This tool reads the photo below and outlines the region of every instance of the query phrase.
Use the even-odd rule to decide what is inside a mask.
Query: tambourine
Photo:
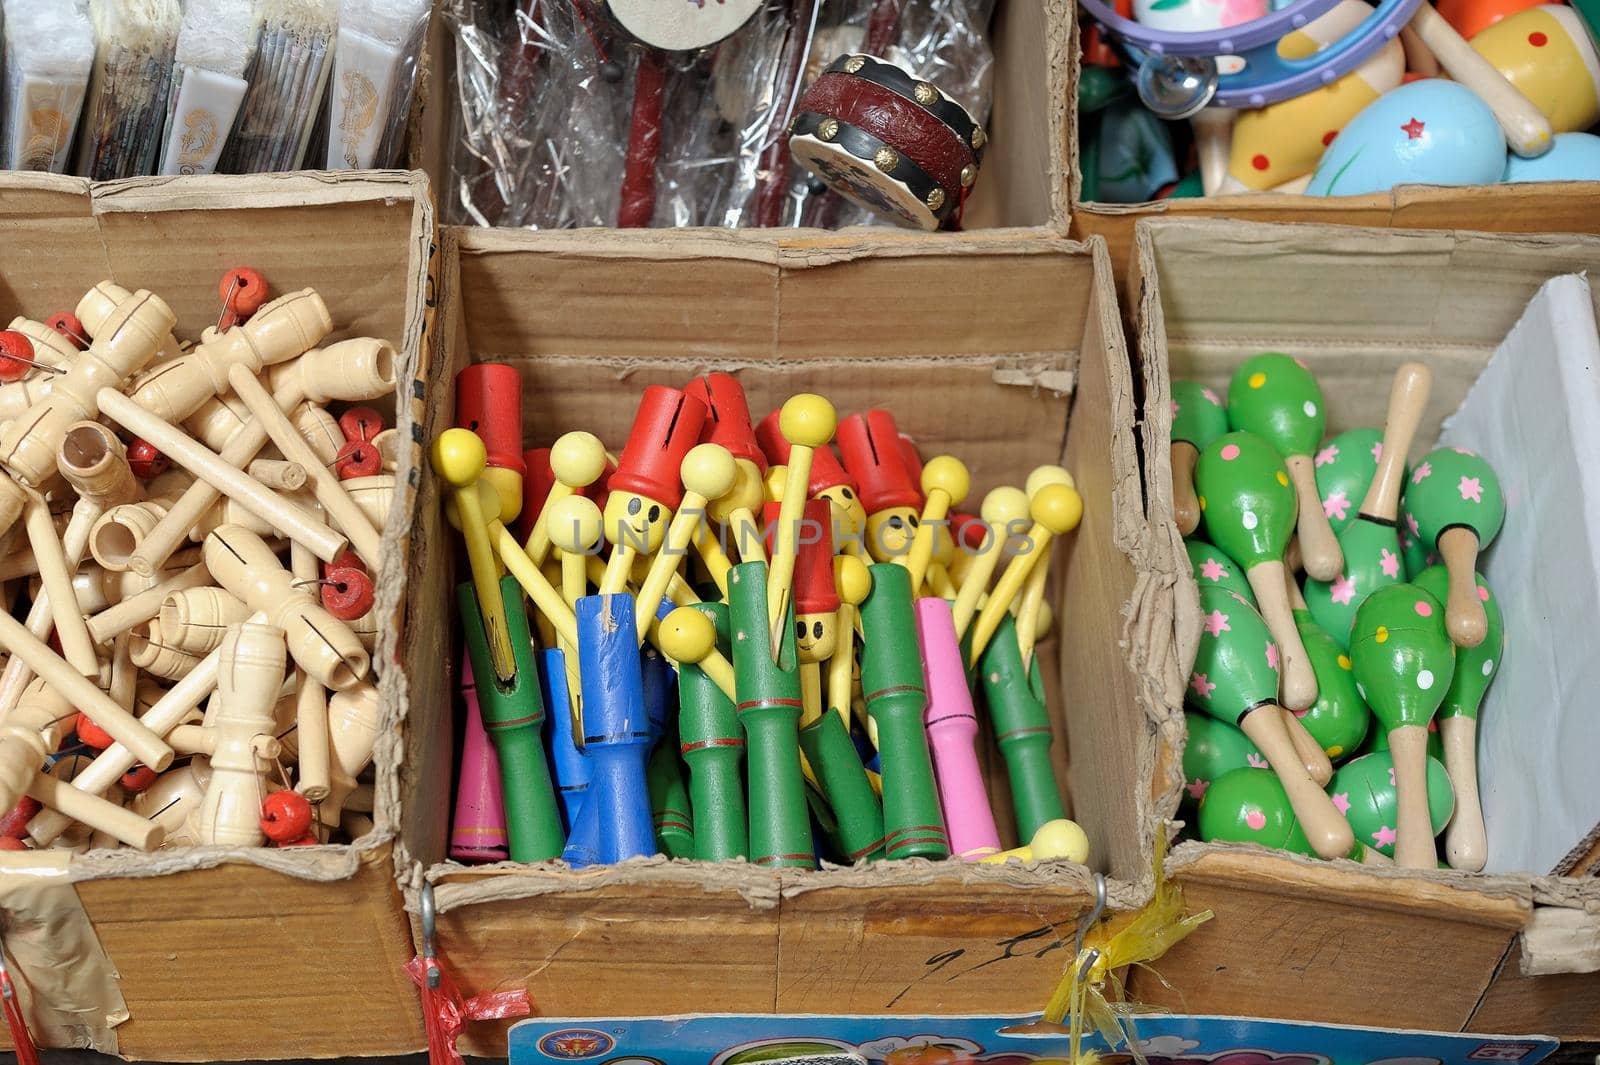
[[[605,7],[608,13],[625,32],[641,43],[666,51],[693,51],[709,47],[729,37],[745,25],[762,6],[763,0],[680,0],[674,3],[664,3],[660,0],[606,0]]]
[[[841,196],[889,220],[931,231],[945,224],[976,180],[987,141],[986,131],[960,103],[899,67],[870,56],[855,54],[838,57],[801,97],[791,129],[791,151],[795,160]]]

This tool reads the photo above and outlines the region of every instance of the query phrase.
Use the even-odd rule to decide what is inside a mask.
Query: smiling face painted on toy
[[[909,549],[919,523],[918,509],[911,507],[892,507],[869,514],[866,520],[867,549],[875,561],[886,562],[905,554]]]
[[[803,614],[796,617],[796,644],[800,661],[816,663],[825,661],[832,656],[837,646],[838,627],[836,613],[824,614]]]
[[[614,492],[609,497],[604,513],[605,538],[614,546],[625,543],[641,554],[649,554],[659,549],[673,514],[672,510],[644,496],[629,492]]]

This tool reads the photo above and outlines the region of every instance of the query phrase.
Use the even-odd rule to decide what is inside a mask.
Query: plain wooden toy
[[[837,428],[837,416],[832,404],[821,396],[805,393],[790,397],[783,405],[780,417],[780,429],[790,448],[779,514],[774,528],[770,567],[767,575],[768,615],[774,634],[771,646],[775,660],[782,642],[776,635],[776,626],[785,623],[798,549],[799,525],[808,498],[814,449],[827,447]]]
[[[970,555],[971,562],[963,577],[952,611],[954,623],[958,637],[964,636],[987,591],[990,579],[997,568],[1012,529],[1029,522],[1029,497],[1024,490],[1011,486],[1000,486],[987,493],[980,508],[980,516],[989,528],[987,539],[976,552]]]
[[[346,800],[357,788],[357,779],[371,762],[382,721],[379,692],[370,681],[364,681],[351,688],[335,692],[329,699],[328,712],[331,757],[329,794],[316,807],[322,825],[333,827],[338,825]]]
[[[1332,530],[1337,535],[1356,519],[1377,470],[1379,457],[1382,452],[1383,430],[1373,427],[1348,430],[1334,437],[1317,451],[1314,461],[1314,470],[1321,508]]]
[[[1480,456],[1457,448],[1437,448],[1413,467],[1404,495],[1404,518],[1422,544],[1435,550],[1450,575],[1446,607],[1446,626],[1457,647],[1474,648],[1484,641],[1488,632],[1488,620],[1475,578],[1478,554],[1492,543],[1503,525],[1506,505],[1503,491],[1493,468]]]
[[[1390,858],[1394,858],[1397,836],[1397,785],[1393,762],[1390,752],[1376,752],[1359,757],[1340,767],[1328,787],[1328,791],[1351,825],[1360,843]],[[1436,837],[1451,819],[1455,800],[1451,782],[1442,764],[1430,755],[1427,759],[1426,786],[1431,833]]]
[[[1171,382],[1172,400],[1172,420],[1170,458],[1173,476],[1174,517],[1181,534],[1187,537],[1198,529],[1202,516],[1194,483],[1194,475],[1200,452],[1229,429],[1226,407],[1213,389],[1194,381],[1175,379]]]
[[[1352,621],[1363,600],[1376,589],[1405,580],[1398,534],[1399,502],[1405,478],[1406,457],[1431,389],[1431,372],[1423,363],[1407,362],[1397,370],[1392,387],[1378,463],[1357,516],[1339,535],[1344,557],[1344,571],[1332,582],[1308,580],[1304,593],[1313,617],[1340,645],[1348,647]]]
[[[727,493],[734,485],[738,469],[731,453],[721,445],[706,443],[692,448],[681,462],[680,471],[684,494],[668,528],[663,544],[652,560],[639,592],[639,603],[658,604],[671,578],[683,561],[704,521],[709,502]],[[643,644],[653,616],[642,611],[639,619],[638,642]]]
[[[163,830],[164,837],[160,845],[161,849],[192,846],[198,842],[193,833],[192,816],[203,799],[209,776],[209,767],[204,759],[198,759],[160,775],[152,786],[134,796],[128,806],[133,812],[152,821]]]
[[[527,541],[527,554],[536,566],[543,563],[550,547],[549,521],[546,517],[553,505],[585,489],[600,479],[606,468],[606,455],[603,443],[591,433],[576,431],[561,435],[552,446],[549,461],[555,480],[544,502],[544,506]]]
[[[973,625],[968,659],[969,665],[976,665],[1004,615],[1021,592],[1031,570],[1046,557],[1053,538],[1071,531],[1080,521],[1083,508],[1082,499],[1074,489],[1060,484],[1049,484],[1040,489],[1030,500],[1030,513],[1033,523],[1026,536],[1028,549],[1018,554],[1010,561]]]
[[[1444,764],[1455,790],[1456,806],[1445,836],[1446,859],[1452,868],[1468,871],[1481,871],[1487,859],[1487,843],[1478,786],[1476,733],[1479,711],[1484,695],[1497,672],[1505,647],[1504,623],[1498,602],[1481,575],[1475,575],[1475,589],[1484,609],[1487,623],[1484,639],[1474,647],[1457,647],[1455,672],[1437,715],[1443,750]],[[1446,595],[1452,578],[1444,566],[1434,566],[1414,577],[1414,583],[1439,599]]]
[[[268,623],[285,630],[289,652],[298,666],[324,686],[339,692],[357,685],[369,670],[369,656],[349,626],[330,615],[308,589],[300,586],[259,536],[237,526],[223,526],[208,537],[203,549],[206,566],[218,584],[252,608],[267,613]]]
[[[1049,574],[1050,552],[1046,552],[1030,572],[1016,605],[1018,643],[1024,668],[1030,667],[1033,658],[1035,641],[1041,629],[1039,617],[1045,605],[1045,595]],[[1046,485],[1058,484],[1077,492],[1076,483],[1069,471],[1059,465],[1043,465],[1031,470],[1023,488],[1030,500]]]
[[[1203,589],[1200,596],[1204,629],[1186,693],[1190,704],[1241,729],[1270,763],[1281,782],[1316,853],[1328,859],[1347,855],[1354,841],[1348,825],[1308,773],[1284,723],[1283,710],[1276,701],[1282,648],[1260,614],[1243,600],[1221,589]]]
[[[1323,437],[1326,421],[1324,396],[1312,373],[1296,360],[1282,353],[1265,353],[1246,360],[1236,369],[1229,386],[1228,415],[1231,428],[1253,433],[1274,445],[1282,456],[1298,497],[1297,532],[1305,571],[1314,578],[1326,581],[1334,579],[1342,569],[1341,550],[1323,511],[1314,476],[1314,457]]]
[[[1291,710],[1306,709],[1316,701],[1316,681],[1293,620],[1286,593],[1286,568],[1282,559],[1297,518],[1298,498],[1281,456],[1270,442],[1248,432],[1230,432],[1207,445],[1197,464],[1196,484],[1208,539],[1240,564],[1255,594],[1255,600],[1282,653],[1283,702]]]
[[[272,710],[285,675],[287,661],[284,630],[270,625],[240,623],[229,627],[218,649],[220,655],[214,715],[203,728],[207,740],[201,750],[209,759],[210,777],[204,798],[195,816],[197,841],[205,845],[260,846],[265,838],[260,825],[266,770],[278,752]]]
[[[1358,611],[1351,641],[1350,655],[1360,690],[1386,732],[1394,760],[1399,796],[1396,863],[1410,868],[1434,868],[1437,862],[1426,799],[1426,755],[1429,725],[1447,693],[1455,671],[1455,650],[1445,629],[1443,605],[1433,595],[1411,584],[1398,584],[1374,591]]]
[[[914,591],[922,588],[934,551],[940,529],[946,524],[950,511],[964,500],[970,489],[970,475],[965,465],[954,456],[942,455],[934,458],[922,467],[920,484],[924,497],[923,510],[918,522],[909,551],[894,561],[907,567]]]
[[[927,697],[924,719],[940,801],[953,855],[967,861],[1000,851],[1001,844],[977,751],[978,724],[948,601],[927,596],[915,602],[916,619]]]
[[[1080,864],[1087,862],[1090,842],[1081,827],[1068,819],[1056,819],[1041,825],[1032,835],[1029,843],[1021,847],[981,857],[978,861],[986,863],[1002,863],[1013,860],[1025,863],[1055,860],[1064,860]]]

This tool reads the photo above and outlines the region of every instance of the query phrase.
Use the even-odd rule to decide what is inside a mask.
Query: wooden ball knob
[[[980,508],[980,515],[984,521],[997,530],[996,535],[1003,539],[1009,526],[1014,522],[1026,522],[1030,517],[1029,496],[1024,490],[1011,486],[1000,486],[986,494]]]
[[[338,426],[348,441],[370,441],[385,429],[383,417],[371,407],[357,406],[347,410],[338,417]]]
[[[239,319],[249,318],[265,303],[269,292],[264,276],[258,271],[249,267],[237,267],[224,274],[219,283],[219,297],[223,302],[226,310],[230,311]]]
[[[953,456],[941,455],[932,459],[924,465],[921,477],[921,488],[925,496],[936,490],[942,491],[948,495],[952,506],[960,503],[970,491],[970,474],[963,462]]]
[[[87,335],[83,324],[76,315],[64,311],[53,314],[45,320],[45,324],[51,329],[64,336],[79,350],[84,350],[87,346]]]
[[[550,463],[553,474],[560,482],[578,488],[585,487],[597,481],[605,471],[606,457],[604,445],[594,434],[582,431],[575,431],[561,435],[551,448]]]
[[[1040,489],[1049,484],[1059,484],[1076,489],[1076,483],[1069,471],[1058,465],[1043,465],[1034,469],[1029,475],[1025,483],[1025,491],[1031,499]]]
[[[1082,498],[1075,489],[1062,484],[1046,484],[1030,501],[1030,513],[1034,521],[1047,529],[1054,535],[1062,535],[1076,527],[1081,519],[1083,508]]]
[[[1035,861],[1061,859],[1079,863],[1086,862],[1089,850],[1089,841],[1083,829],[1072,820],[1058,819],[1047,822],[1036,831],[1030,843],[1031,859]]]
[[[708,500],[717,499],[726,494],[734,487],[738,474],[738,467],[731,453],[725,448],[717,444],[705,443],[692,448],[683,459],[680,468],[680,474],[684,487],[689,491],[700,495]]]
[[[845,603],[855,606],[863,602],[871,592],[873,582],[869,569],[861,559],[852,555],[841,555],[834,559],[835,584],[838,596]]]
[[[721,496],[714,499],[709,509],[712,517],[719,521],[728,521],[734,509],[742,509],[755,513],[760,511],[765,500],[765,490],[760,469],[750,460],[736,460],[736,476],[731,488]]]
[[[678,607],[660,621],[659,630],[660,647],[667,656],[679,662],[697,663],[707,657],[715,647],[716,641],[715,625],[710,617],[693,607]]]
[[[603,524],[601,512],[597,504],[585,496],[572,495],[551,504],[548,509],[547,525],[551,543],[562,551],[571,554],[588,553],[601,538]]]
[[[1053,626],[1053,610],[1047,599],[1040,602],[1036,618],[1036,624],[1034,636],[1035,642],[1042,642]]]
[[[825,398],[814,394],[803,393],[790,397],[781,408],[779,423],[780,432],[791,445],[815,448],[825,446],[833,437],[838,422],[834,406]]]
[[[297,841],[306,835],[311,827],[313,811],[309,800],[299,792],[285,790],[272,793],[263,801],[260,822],[263,833],[272,841],[281,844]]]
[[[25,334],[11,330],[2,330],[0,334],[0,382],[12,382],[17,381],[28,375],[33,369],[32,362],[35,357],[33,344]]]
[[[784,486],[787,475],[787,465],[773,465],[768,468],[765,480],[765,497],[767,501],[782,503]]]
[[[463,489],[471,486],[481,478],[487,462],[487,450],[481,439],[469,430],[452,428],[441,433],[434,443],[431,455],[432,464],[435,472],[454,488]]]

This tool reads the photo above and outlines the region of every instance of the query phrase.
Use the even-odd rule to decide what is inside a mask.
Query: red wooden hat
[[[708,407],[709,417],[700,442],[717,444],[725,448],[737,459],[745,459],[754,463],[764,476],[768,462],[756,438],[744,390],[736,378],[725,373],[714,373],[694,380],[684,387],[687,393],[702,401]]]
[[[978,515],[961,512],[950,512],[949,519],[951,529],[958,543],[973,551],[981,550],[990,534],[990,526]],[[998,529],[996,535],[1004,536],[1006,530]]]
[[[913,481],[920,488],[923,463],[919,450],[911,437],[901,432],[898,436],[898,445],[902,458]]]
[[[836,613],[841,603],[836,590],[833,564],[834,552],[832,506],[826,499],[808,499],[803,513],[793,581],[794,608],[796,616],[812,614]],[[768,551],[772,551],[781,503],[769,502],[763,506],[762,521]]]
[[[615,472],[610,477],[608,490],[634,493],[675,511],[681,503],[683,492],[680,469],[684,457],[699,442],[708,414],[705,404],[681,390],[653,384],[644,390],[631,430]]]
[[[551,489],[556,482],[550,463],[551,448],[545,447],[523,451],[523,458],[526,469],[523,481],[523,504],[519,519],[519,538],[525,541],[530,535]]]
[[[911,475],[900,447],[900,436],[892,414],[882,410],[871,410],[861,414],[853,414],[838,422],[836,436],[845,467],[858,483],[861,502],[868,515],[893,507],[909,507],[920,510],[923,500],[917,480]]]
[[[830,447],[813,449],[812,469],[808,489],[810,495],[815,496],[830,488],[845,486],[857,492],[856,482],[840,463]],[[788,464],[791,445],[781,433],[779,425],[781,411],[773,410],[756,428],[756,437],[768,461],[776,466]]]
[[[516,368],[504,364],[484,363],[467,366],[456,375],[455,426],[471,430],[481,438],[486,448],[488,466],[525,473],[521,448],[523,431],[521,377]]]

